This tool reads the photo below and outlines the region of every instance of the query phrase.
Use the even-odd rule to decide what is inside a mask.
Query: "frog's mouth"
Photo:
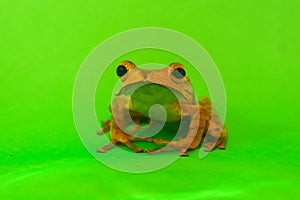
[[[163,104],[173,102],[178,102],[178,98],[184,98],[184,96],[179,93],[179,92],[172,88],[166,87],[166,86],[155,83],[150,83],[144,82],[142,83],[136,83],[128,85],[120,90],[119,94],[121,94],[127,96],[131,96],[131,99],[138,100],[141,102],[153,102]]]

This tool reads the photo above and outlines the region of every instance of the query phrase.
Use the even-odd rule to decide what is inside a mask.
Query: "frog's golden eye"
[[[186,74],[185,70],[184,69],[179,67],[180,68],[175,68],[172,72],[172,74],[175,78],[180,79],[184,78]]]
[[[123,65],[119,65],[117,68],[116,72],[119,77],[120,77],[124,76],[127,72],[128,71],[126,67]]]

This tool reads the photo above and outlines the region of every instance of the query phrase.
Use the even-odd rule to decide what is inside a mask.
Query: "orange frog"
[[[201,98],[198,105],[191,85],[183,65],[179,63],[173,63],[164,69],[156,70],[144,70],[139,68],[133,63],[129,61],[124,61],[118,66],[116,71],[122,82],[121,89],[117,92],[110,108],[113,114],[113,119],[103,122],[104,128],[97,133],[100,134],[110,131],[111,143],[97,150],[99,152],[105,152],[113,147],[117,142],[125,145],[136,152],[147,152],[152,153],[164,151],[168,149],[175,149],[179,150],[179,155],[188,156],[187,150],[197,148],[203,140],[204,136],[207,138],[204,145],[206,151],[210,151],[216,148],[225,149],[227,137],[227,131],[223,124],[216,113],[212,108],[211,102],[207,97]],[[138,137],[134,134],[139,130],[141,121],[149,121],[150,124],[156,121],[164,120],[167,122],[173,122],[182,120],[187,118],[188,124],[188,128],[186,132],[178,137],[179,139],[175,141],[170,141],[162,138],[158,139],[151,137]],[[136,146],[131,142],[142,141],[153,142],[157,144],[167,144],[165,147],[148,150]],[[163,108],[166,116],[164,119],[160,109],[149,114],[152,106],[158,104]],[[136,127],[129,131],[125,131],[126,127],[133,123]]]

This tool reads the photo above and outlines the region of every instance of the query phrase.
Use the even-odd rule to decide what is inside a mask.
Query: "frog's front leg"
[[[115,144],[120,143],[125,145],[136,152],[142,152],[145,150],[142,148],[140,148],[132,144],[132,141],[137,141],[141,140],[150,142],[154,142],[152,138],[137,138],[132,136],[131,134],[139,129],[140,125],[137,117],[136,122],[132,121],[129,111],[128,107],[129,99],[125,97],[117,97],[111,106],[111,110],[113,114],[113,118],[109,121],[109,125],[111,141],[109,144],[97,150],[97,152],[105,152],[110,149],[114,147]],[[129,131],[126,134],[124,131],[127,126],[133,123],[137,124],[136,125],[136,126],[133,130]],[[108,130],[108,127],[104,127],[104,129]],[[107,122],[104,123],[107,124]]]
[[[112,120],[108,120],[106,121],[101,121],[101,123],[103,126],[103,128],[101,130],[97,131],[97,134],[101,135],[109,131],[110,131],[110,121]]]
[[[113,148],[115,144],[120,143],[125,145],[136,152],[143,152],[146,151],[142,148],[140,148],[132,144],[133,141],[141,141],[154,142],[152,138],[140,138],[129,135],[125,133],[119,127],[116,123],[114,119],[112,119],[110,124],[110,128],[111,142],[107,145],[97,150],[97,152],[99,152],[103,153],[112,148]]]
[[[130,115],[136,118],[134,119],[135,125],[135,127],[129,131],[128,132],[129,135],[133,135],[135,133],[140,130],[141,126],[141,124],[139,116],[135,117],[135,115],[134,114],[136,113],[134,113]],[[107,132],[110,131],[110,124],[111,120],[106,120],[108,121],[101,121],[101,123],[103,127],[103,128],[97,131],[97,134],[102,135]]]
[[[200,99],[200,105],[205,109],[206,117],[206,128],[205,126],[206,134],[205,141],[203,141],[205,147],[204,150],[207,151],[211,151],[216,148],[218,147],[220,149],[225,149],[227,138],[227,130],[216,112],[213,108],[210,99],[206,97]]]
[[[123,132],[116,123],[115,119],[113,118],[110,123],[110,130],[111,142],[107,145],[97,150],[97,152],[99,152],[103,153],[110,149],[114,147],[115,144],[120,143],[125,145],[136,152],[142,152],[145,150],[143,149],[135,146],[130,142],[135,140],[133,140],[134,137]]]

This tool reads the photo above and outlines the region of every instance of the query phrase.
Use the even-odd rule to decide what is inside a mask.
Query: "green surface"
[[[300,3],[296,1],[269,1],[190,1],[183,3],[179,1],[112,1],[112,3],[97,1],[1,1],[0,6],[1,37],[0,76],[0,143],[0,199],[150,199],[288,199],[299,197],[299,126],[299,62],[300,42],[299,13]],[[125,30],[144,26],[156,26],[174,29],[190,36],[206,48],[216,63],[222,75],[227,93],[227,109],[226,124],[229,130],[228,148],[224,151],[216,150],[200,161],[197,151],[192,151],[190,157],[181,158],[171,165],[161,170],[145,174],[129,174],[116,171],[101,164],[88,153],[82,144],[76,131],[72,115],[72,90],[77,71],[84,59],[95,46],[112,35]],[[174,61],[172,55],[167,55],[143,51],[127,56],[138,65],[149,62],[155,62],[167,64]],[[111,93],[110,86],[96,93],[98,117],[102,119],[108,119],[110,115],[108,109]],[[113,65],[107,72],[102,84],[113,84],[117,81]],[[201,80],[194,76],[190,79],[201,87]],[[197,94],[202,95],[207,93],[204,89]]]

